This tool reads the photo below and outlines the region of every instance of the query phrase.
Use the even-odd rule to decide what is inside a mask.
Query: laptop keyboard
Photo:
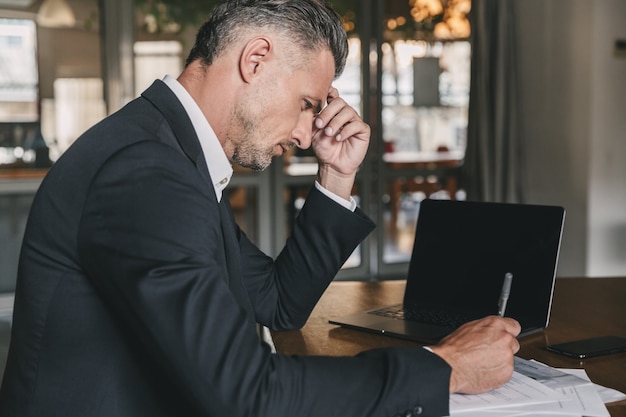
[[[443,310],[439,310],[428,308],[429,309],[413,307],[415,308],[407,307],[399,304],[393,306],[385,307],[380,309],[369,311],[369,313],[381,316],[388,317],[400,320],[406,320],[432,324],[455,328],[467,322],[475,319],[475,316]]]

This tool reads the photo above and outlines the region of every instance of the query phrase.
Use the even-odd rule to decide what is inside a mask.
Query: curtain
[[[467,200],[506,202],[522,202],[522,182],[523,150],[521,141],[522,135],[520,131],[516,57],[514,14],[514,2],[520,0],[473,0],[470,15],[472,31],[471,39],[472,49],[470,95],[468,118],[467,144],[464,164],[461,170],[461,182],[467,193]]]

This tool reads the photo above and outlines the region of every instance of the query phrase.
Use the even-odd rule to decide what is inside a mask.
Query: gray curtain
[[[465,159],[461,172],[461,183],[467,192],[467,199],[478,201],[519,202],[523,201],[522,190],[522,175],[521,171],[523,154],[519,118],[515,38],[514,11],[514,2],[520,0],[473,0],[470,15],[472,31],[471,39],[472,47],[471,73],[467,144]]]

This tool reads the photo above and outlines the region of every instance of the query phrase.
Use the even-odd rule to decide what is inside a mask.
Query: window
[[[0,122],[34,122],[38,120],[39,116],[37,108],[38,94],[38,74],[36,58],[36,34],[34,21],[18,19],[0,19]]]
[[[55,116],[48,136],[56,138],[51,150],[53,160],[57,159],[82,133],[105,117],[106,113],[105,104],[103,96],[103,83],[101,78],[59,78],[53,81],[54,100],[46,100],[42,102],[42,112]]]
[[[38,74],[36,58],[36,33],[34,21],[19,19],[6,19],[0,18],[0,165],[19,166],[30,164],[35,161],[35,142],[40,139],[38,103]]]
[[[161,79],[166,74],[176,77],[182,70],[182,46],[180,42],[176,41],[142,41],[134,43],[135,67],[135,91],[136,95],[140,95],[156,79]]]

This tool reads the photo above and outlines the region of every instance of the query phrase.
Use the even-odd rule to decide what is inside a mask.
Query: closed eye
[[[318,102],[314,104],[309,100],[305,99],[303,100],[304,104],[304,110],[313,110],[314,114],[318,114],[321,112],[322,108],[321,109],[321,104]]]

